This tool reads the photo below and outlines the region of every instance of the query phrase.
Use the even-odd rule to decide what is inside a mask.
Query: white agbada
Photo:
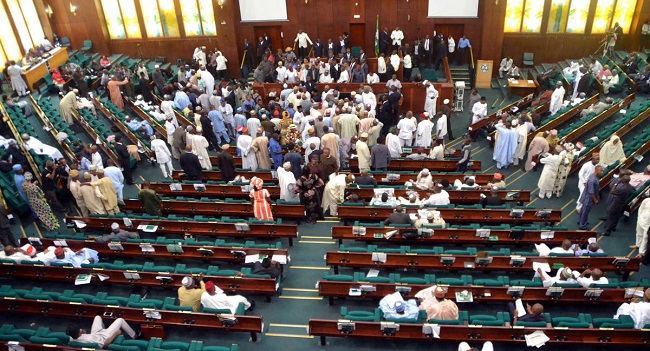
[[[552,193],[553,188],[557,177],[557,173],[560,163],[562,159],[562,154],[558,155],[552,155],[542,158],[539,163],[545,164],[538,182],[539,192],[539,196],[548,195],[547,197],[550,198]]]
[[[400,30],[393,30],[390,36],[393,45],[401,46],[401,43],[404,38],[404,35],[402,31]]]
[[[483,103],[479,102],[475,103],[473,107],[472,108],[472,124],[474,124],[486,118],[487,114],[487,103]]]
[[[393,67],[395,72],[399,71],[400,61],[401,61],[400,58],[397,54],[394,54],[390,56],[390,63]]]
[[[98,169],[104,169],[103,161],[99,152],[96,152],[91,154],[91,165],[95,166]]]
[[[416,132],[415,146],[424,147],[431,147],[432,137],[433,123],[428,118],[423,120],[418,124]]]
[[[287,201],[299,201],[299,197],[297,193],[294,192],[296,182],[295,175],[291,171],[287,171],[282,167],[278,167],[277,172],[278,180],[280,188],[280,199]]]
[[[580,170],[578,175],[579,179],[578,182],[578,186],[580,194],[579,194],[577,202],[576,209],[579,212],[582,207],[582,203],[579,201],[586,186],[588,180],[590,176],[594,173],[596,165],[594,165],[591,161],[584,164]]]
[[[647,243],[647,236],[646,234],[650,225],[650,198],[645,198],[641,204],[638,210],[638,215],[636,229],[636,238],[635,245],[639,247],[639,253],[644,255]]]
[[[199,161],[203,169],[208,169],[208,170],[212,169],[212,165],[209,157],[208,150],[209,144],[206,138],[199,134],[194,134],[191,139],[192,151],[199,159]]]
[[[434,84],[430,84],[426,89],[426,94],[424,107],[424,111],[429,112],[430,116],[435,116],[436,114],[436,109],[438,94],[439,96],[438,92],[433,85]]]
[[[247,134],[241,134],[237,139],[237,149],[241,152],[242,160],[242,167],[245,169],[250,169],[254,172],[258,167],[256,157],[254,152],[251,152],[251,146],[253,138]]]
[[[47,155],[55,161],[59,159],[63,158],[62,153],[56,148],[49,145],[43,143],[34,137],[31,137],[25,142],[27,150],[34,150],[37,154],[42,155]]]
[[[518,136],[518,143],[513,158],[515,165],[518,165],[520,160],[524,158],[526,154],[528,128],[527,124],[521,124],[516,127],[515,131],[517,132]]]
[[[341,204],[344,200],[344,196],[346,185],[346,174],[339,174],[337,175],[330,175],[330,180],[326,184],[323,193],[322,208],[323,212],[329,209],[330,211],[330,215],[335,216],[337,215],[338,204]]]
[[[214,90],[215,82],[214,76],[206,69],[202,69],[201,71],[200,69],[201,77],[205,82],[206,86],[205,91],[208,96],[212,96],[213,90]],[[218,66],[217,69],[219,69]],[[222,57],[224,56],[219,56]]]
[[[387,70],[385,58],[380,57],[377,62],[378,62],[378,74],[385,74]]]
[[[448,134],[447,130],[448,118],[445,114],[442,114],[438,119],[436,123],[436,131],[437,139],[444,139],[444,137]]]
[[[365,93],[365,92],[361,94],[364,106],[366,105],[370,105],[370,111],[374,111],[376,107],[377,103],[375,94],[371,92],[367,93]]]
[[[157,163],[162,164],[171,161],[171,153],[166,143],[161,139],[155,139],[151,141],[151,149],[155,154]]]
[[[617,313],[613,318],[617,318],[621,315],[627,315],[631,317],[635,324],[634,327],[636,329],[642,329],[646,324],[650,324],[650,303],[646,302],[639,302],[637,303],[624,303],[618,308]]]
[[[401,157],[402,151],[402,149],[399,137],[394,134],[390,133],[386,135],[386,140],[385,144],[388,146],[391,158],[397,158]]]
[[[397,125],[397,129],[399,130],[399,138],[402,146],[410,146],[413,134],[416,131],[417,127],[414,122],[410,119],[406,118],[402,118]]]
[[[565,94],[565,90],[564,87],[557,87],[552,94],[550,103],[549,108],[550,113],[553,115],[559,111],[562,106]]]
[[[259,119],[252,117],[247,120],[247,126],[249,135],[254,139],[257,135],[257,131],[261,126],[261,122]]]
[[[201,296],[201,304],[204,308],[223,309],[229,309],[233,315],[235,313],[239,304],[239,303],[243,303],[245,308],[246,309],[250,308],[251,304],[246,298],[240,295],[235,295],[229,296],[224,293],[221,289],[215,286],[215,295],[211,295],[207,292],[203,292]]]

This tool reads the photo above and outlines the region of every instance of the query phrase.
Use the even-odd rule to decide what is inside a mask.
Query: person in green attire
[[[150,189],[150,184],[148,181],[144,181],[141,185],[141,189],[138,195],[139,200],[141,201],[144,207],[147,214],[155,216],[162,216],[161,207],[161,199],[158,195],[154,190]]]

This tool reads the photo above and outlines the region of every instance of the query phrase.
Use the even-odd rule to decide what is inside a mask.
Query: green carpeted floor
[[[355,349],[360,351],[401,349],[422,350],[456,350],[457,345],[448,343],[410,343],[380,340],[376,341],[338,338],[328,338],[329,345],[321,347],[317,344],[319,339],[308,336],[307,325],[310,318],[338,319],[340,306],[347,306],[353,309],[371,310],[377,306],[377,301],[337,300],[335,306],[329,306],[327,299],[318,296],[316,284],[324,272],[331,271],[325,264],[324,256],[327,251],[338,249],[335,241],[331,239],[330,227],[337,221],[322,221],[315,225],[303,224],[299,227],[299,238],[290,249],[291,261],[286,280],[282,283],[281,292],[268,304],[260,297],[251,296],[258,301],[254,314],[264,316],[265,330],[258,343],[249,343],[247,334],[205,332],[188,328],[167,328],[167,339],[180,341],[203,340],[206,345],[226,345],[237,343],[242,351],[264,350],[268,351],[325,349],[334,351]],[[504,171],[508,189],[530,189],[533,193],[531,204],[538,208],[561,209],[563,214],[561,225],[576,229],[577,216],[574,210],[578,192],[575,173],[569,178],[563,197],[543,200],[537,198],[537,183],[540,172],[524,172],[519,168],[511,168]],[[613,235],[598,241],[611,256],[629,256],[637,254],[627,246],[634,244],[635,215],[628,222],[621,222]],[[94,293],[102,291],[127,297],[132,291],[126,287],[69,286],[65,284],[4,280],[0,282],[20,287],[42,286],[48,290],[59,291],[74,289],[80,292]],[[67,320],[60,318],[40,318],[3,313],[0,317],[0,323],[8,323],[27,328],[48,326],[55,330],[63,331]],[[582,311],[596,316],[607,317],[614,314],[617,306],[571,306],[546,304],[546,311],[555,316],[573,316]],[[492,159],[492,150],[484,139],[474,145],[473,158],[483,162],[485,174],[495,172]],[[142,161],[133,174],[137,184],[143,180],[158,181],[162,180],[160,169]],[[491,113],[515,100],[504,98],[499,90],[481,90],[480,94],[487,96]],[[40,236],[40,229],[30,219],[21,219],[14,227],[14,233],[18,236]],[[493,313],[505,310],[505,306],[496,304],[464,304],[459,307],[471,313]],[[469,111],[455,113],[451,120],[455,136],[461,136],[466,129]],[[604,204],[595,207],[590,216],[590,229],[599,230],[603,223],[598,218],[604,216],[605,211]],[[174,290],[152,289],[150,295],[153,299],[176,295]],[[635,280],[650,277],[650,269],[643,267],[629,278]],[[39,137],[44,143],[55,144],[50,135],[39,129]],[[138,190],[137,186],[126,186],[124,197],[135,196]],[[511,279],[531,278],[533,273],[511,274]],[[497,350],[524,350],[523,346],[518,347],[497,345]],[[402,276],[421,276],[424,272],[399,271]],[[72,127],[84,141],[91,141],[79,127]],[[637,133],[633,132],[622,140],[628,143]],[[459,147],[459,138],[450,143],[448,147]],[[641,131],[650,126],[650,122],[646,122],[637,129]],[[637,171],[645,167],[645,162],[632,167]],[[434,272],[438,276],[453,276],[448,272]],[[41,124],[35,117],[29,117],[36,127]],[[350,246],[361,246],[361,243],[345,242]],[[188,266],[197,266],[198,262],[187,262]],[[598,131],[593,131],[583,139],[593,136]],[[645,97],[639,97],[634,106]],[[352,272],[342,268],[341,273]],[[496,273],[486,277],[496,276],[504,273]],[[70,230],[62,227],[63,232]],[[175,160],[175,167],[180,168]],[[578,350],[587,348],[574,347]]]

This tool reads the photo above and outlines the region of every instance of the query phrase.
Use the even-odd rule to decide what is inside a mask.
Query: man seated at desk
[[[446,290],[439,286],[432,286],[419,292],[415,295],[420,301],[419,309],[427,312],[427,319],[452,320],[458,319],[459,314],[457,306],[455,302],[445,298]]]
[[[449,193],[441,188],[443,188],[441,183],[437,183],[432,187],[433,193],[428,199],[422,201],[423,206],[429,205],[434,206],[440,206],[449,205],[450,203]]]
[[[408,213],[406,213],[401,205],[398,205],[393,213],[390,214],[388,218],[384,221],[384,224],[388,226],[390,225],[397,224],[407,224],[412,225],[413,223]]]
[[[517,321],[526,322],[545,322],[546,320],[545,316],[543,315],[544,309],[541,304],[537,303],[532,306],[528,304],[524,306],[521,299],[517,299],[514,303],[510,302],[508,305],[509,312],[511,319],[511,325],[516,325]]]
[[[359,177],[356,177],[354,183],[358,185],[371,185],[375,186],[377,185],[377,181],[374,177],[369,175],[367,170],[363,169],[365,170],[361,170],[360,175]]]
[[[223,309],[228,309],[233,314],[235,314],[239,304],[243,302],[245,310],[252,312],[256,303],[252,299],[250,302],[244,297],[240,295],[229,296],[221,289],[209,280],[205,285],[205,290],[202,294],[200,300],[201,304],[204,308]]]
[[[193,311],[198,311],[201,304],[201,298],[203,293],[206,289],[205,283],[203,281],[203,274],[201,274],[197,277],[187,276],[182,279],[182,286],[178,288],[178,297],[180,306],[187,306],[192,307]]]
[[[111,223],[111,233],[93,238],[99,243],[108,243],[114,241],[122,241],[120,242],[126,241],[129,239],[139,238],[139,235],[136,233],[126,231],[120,228],[119,224],[116,222]]]
[[[573,275],[573,271],[569,267],[565,267],[557,271],[555,276],[553,277],[546,272],[540,267],[538,267],[535,276],[540,278],[544,287],[550,287],[556,285],[578,284]]]
[[[390,196],[387,192],[383,192],[379,197],[376,196],[372,198],[368,206],[389,207],[396,207],[398,204],[396,199],[392,196]]]
[[[627,315],[631,317],[634,322],[634,329],[642,329],[646,325],[650,324],[650,287],[644,291],[643,297],[641,301],[639,301],[639,298],[633,298],[631,302],[622,304],[618,309],[617,314],[613,317],[618,319],[620,315]]]
[[[428,190],[433,188],[433,181],[432,176],[430,172],[427,168],[423,168],[418,174],[415,182],[411,179],[404,184],[408,187],[412,186],[418,189],[423,190]]]
[[[127,116],[125,119],[125,123],[133,132],[145,134],[143,137],[145,136],[149,139],[154,133],[153,129],[150,124],[146,121],[142,120],[143,121],[131,120],[131,118]]]
[[[597,268],[592,269],[586,269],[580,274],[574,270],[573,274],[579,284],[584,288],[589,288],[593,284],[609,284],[608,278],[606,278],[601,270]]]
[[[488,182],[488,184],[482,188],[486,189],[486,190],[496,186],[496,187],[501,189],[506,188],[506,184],[504,180],[504,176],[500,173],[495,173],[492,180]]]
[[[490,195],[488,196],[483,195],[485,194],[481,194],[481,198],[480,202],[483,207],[488,206],[498,206],[503,205],[503,201],[499,195],[498,192],[498,187],[493,185],[490,189]]]
[[[67,263],[71,265],[76,268],[80,268],[82,264],[95,263],[99,263],[98,252],[94,250],[86,248],[83,248],[75,252],[69,248],[57,247],[54,251],[55,258],[50,261],[50,263]]]
[[[398,291],[395,293],[383,297],[378,306],[383,313],[383,319],[414,319],[418,318],[419,310],[415,299],[404,301]]]
[[[481,186],[477,184],[476,185],[475,176],[467,176],[464,178],[464,182],[462,182],[458,179],[455,180],[453,185],[454,185],[455,190],[470,190],[477,189],[481,188]]]

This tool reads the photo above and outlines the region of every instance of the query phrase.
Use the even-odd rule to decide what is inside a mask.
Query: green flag
[[[379,15],[377,15],[376,24],[375,43],[375,53],[376,57],[379,57]]]

